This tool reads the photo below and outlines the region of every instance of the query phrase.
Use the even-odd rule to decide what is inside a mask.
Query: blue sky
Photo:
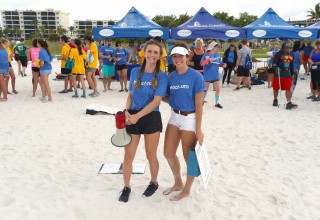
[[[43,10],[47,8],[50,8],[70,13],[70,25],[73,25],[73,20],[83,20],[87,19],[102,20],[107,20],[111,19],[120,20],[130,9],[133,6],[143,14],[151,18],[157,15],[174,15],[178,16],[186,13],[191,16],[195,14],[201,7],[203,7],[212,14],[219,11],[223,11],[238,18],[240,13],[247,12],[251,15],[261,16],[269,7],[273,8],[279,16],[286,20],[305,20],[307,13],[306,11],[314,7],[317,2],[313,0],[304,0],[294,4],[293,1],[290,5],[287,0],[227,0],[223,1],[197,0],[174,1],[170,0],[145,1],[139,0],[119,0],[115,1],[107,0],[103,2],[100,0],[89,0],[85,1],[73,0],[7,0],[5,1],[1,1],[1,10],[27,10],[31,9],[36,10]],[[88,8],[92,8],[89,12]]]

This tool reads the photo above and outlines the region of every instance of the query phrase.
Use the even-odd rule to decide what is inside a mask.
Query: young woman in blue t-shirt
[[[167,90],[168,78],[166,74],[160,70],[160,58],[162,54],[162,46],[158,43],[154,41],[148,41],[144,49],[145,51],[145,58],[141,66],[142,67],[135,68],[131,71],[130,80],[129,91],[127,99],[125,112],[127,121],[126,132],[130,134],[132,139],[130,144],[125,147],[124,159],[122,168],[123,172],[124,187],[118,201],[127,202],[131,192],[130,181],[132,170],[132,165],[141,136],[142,134],[144,137],[145,149],[150,168],[151,180],[143,195],[145,197],[151,196],[158,188],[158,183],[157,179],[159,168],[159,163],[157,157],[157,149],[161,131],[162,133],[162,124],[161,115],[159,111],[159,106],[162,99],[165,95]]]
[[[49,84],[48,77],[50,73],[51,75],[52,70],[51,59],[49,47],[46,41],[42,39],[38,39],[38,47],[40,48],[39,57],[38,55],[40,67],[40,84],[42,92],[42,97],[39,99],[43,102],[52,101],[51,89]],[[46,99],[46,95],[48,96],[48,100]]]
[[[188,175],[185,184],[183,183],[180,171],[180,163],[176,154],[179,143],[181,141],[184,158],[187,164],[189,164],[188,159],[189,151],[195,148],[197,141],[202,145],[204,136],[201,128],[203,107],[203,99],[205,88],[203,76],[199,72],[187,66],[188,56],[188,49],[184,43],[176,43],[172,50],[170,55],[177,70],[170,73],[167,93],[167,97],[164,101],[168,102],[172,109],[172,113],[167,125],[164,146],[164,154],[169,164],[174,176],[174,185],[163,192],[164,196],[176,191],[182,191],[169,199],[173,201],[177,201],[189,195],[194,180],[194,176]]]
[[[3,98],[0,98],[0,101],[3,102],[7,101],[7,90],[8,92],[7,85],[7,81],[9,78],[9,66],[8,57],[8,53],[6,49],[6,46],[0,40],[0,94],[3,93]]]

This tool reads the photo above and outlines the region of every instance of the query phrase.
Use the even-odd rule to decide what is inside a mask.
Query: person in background
[[[173,186],[163,191],[163,195],[168,195],[173,192],[180,191],[180,192],[169,199],[172,201],[178,201],[190,195],[191,188],[195,177],[190,175],[187,175],[185,186],[182,180],[179,159],[177,156],[177,150],[181,141],[183,156],[186,164],[189,164],[188,157],[189,151],[195,148],[197,141],[202,145],[204,139],[204,135],[201,127],[202,123],[203,105],[203,99],[205,88],[203,76],[198,72],[187,65],[189,53],[187,46],[183,43],[177,42],[170,55],[177,70],[172,72],[169,77],[169,82],[167,92],[167,96],[162,100],[168,102],[172,110],[171,116],[168,122],[165,134],[164,149],[164,155],[170,167],[173,174],[174,180]]]
[[[17,42],[16,40],[15,46],[13,48],[14,58],[18,65],[18,74],[21,74],[22,73],[21,68],[22,70],[21,63],[21,62],[19,58],[19,53],[16,49],[17,45],[21,43],[20,42],[19,39]]]
[[[305,70],[305,74],[308,75],[310,74],[310,63],[308,61],[309,58],[312,50],[315,49],[311,46],[311,42],[307,42],[307,44],[303,49],[303,66]]]
[[[203,38],[197,38],[195,41],[195,47],[189,54],[189,66],[202,74],[203,74],[203,66],[201,66],[200,61],[202,57],[205,52],[205,51],[204,47],[203,49],[204,43],[202,39]]]
[[[204,94],[204,103],[210,83],[212,82],[215,93],[215,107],[219,108],[223,108],[221,104],[219,103],[220,93],[220,79],[219,68],[221,65],[224,69],[226,66],[226,64],[222,62],[220,55],[217,51],[222,47],[217,42],[213,41],[207,46],[207,51],[202,57],[200,61],[200,62],[203,67],[204,73],[203,75],[205,83],[206,90]]]
[[[131,58],[130,63],[135,64],[138,62],[137,57],[137,49],[135,45],[134,44],[134,40],[130,40],[129,43],[128,47],[126,48],[129,52],[131,56]]]
[[[20,73],[22,77],[27,76],[26,74],[26,70],[28,63],[27,57],[27,53],[26,52],[28,48],[25,43],[25,39],[21,37],[20,42],[16,47],[16,50],[19,54],[19,59],[21,63],[22,69]]]
[[[4,102],[8,101],[7,94],[8,89],[7,86],[7,81],[9,78],[9,64],[8,60],[9,56],[5,45],[3,44],[3,40],[0,40],[0,89],[0,96],[2,92],[3,94],[3,98],[0,98],[0,102]]]
[[[273,106],[278,107],[278,97],[279,91],[280,89],[285,91],[285,95],[287,100],[286,109],[289,110],[294,109],[298,107],[299,106],[291,102],[292,96],[292,94],[290,90],[291,89],[292,81],[292,77],[294,74],[294,68],[293,64],[294,54],[291,52],[292,44],[290,41],[285,41],[282,46],[284,48],[277,52],[274,58],[273,65],[275,69],[275,74],[273,82],[273,93],[274,95]],[[280,75],[280,80],[279,78]]]
[[[236,64],[237,58],[237,52],[235,44],[231,43],[229,47],[224,53],[223,59],[223,63],[226,63],[226,68],[224,68],[224,73],[222,82],[222,86],[224,86],[225,79],[227,78],[227,87],[229,87],[230,80],[231,76],[231,73],[234,69]]]
[[[32,97],[35,97],[36,92],[39,81],[40,75],[40,67],[38,63],[37,62],[39,55],[40,49],[38,46],[38,41],[37,39],[33,39],[32,43],[32,47],[27,51],[27,56],[29,61],[31,61],[32,74],[33,78],[32,82],[33,84],[33,90]]]
[[[40,75],[40,84],[42,92],[42,97],[39,99],[44,103],[48,101],[50,101],[51,103],[52,99],[51,90],[48,78],[52,71],[51,59],[49,47],[46,41],[42,39],[38,39],[38,47],[40,48],[39,55]],[[48,100],[46,99],[46,95],[48,96]]]
[[[16,77],[14,73],[14,71],[11,64],[13,55],[12,50],[10,48],[10,41],[7,39],[2,39],[2,42],[6,48],[6,49],[8,53],[9,70],[9,76],[10,76],[7,81],[7,90],[9,88],[8,86],[10,78],[11,78],[11,81],[12,93],[17,94],[18,94],[18,92],[15,88]],[[8,94],[12,94],[8,91],[7,92]]]
[[[160,59],[162,51],[162,46],[160,43],[153,41],[148,41],[144,47],[145,53],[145,58],[141,66],[133,69],[130,78],[130,83],[125,112],[127,120],[127,124],[126,131],[131,135],[132,141],[124,148],[123,175],[124,187],[118,201],[127,202],[131,192],[130,180],[132,172],[132,165],[142,134],[144,137],[145,149],[147,158],[149,163],[151,178],[150,182],[143,194],[143,197],[150,197],[155,193],[159,186],[157,179],[159,168],[159,164],[157,156],[157,150],[159,142],[160,134],[162,131],[162,123],[161,114],[159,111],[159,106],[163,97],[166,95],[168,80],[166,73],[160,70]]]
[[[144,47],[147,42],[154,39],[152,38],[154,37],[148,37],[145,39],[145,43],[141,44],[140,49],[140,51],[138,53],[138,58],[137,56],[138,60],[138,63],[141,65],[144,59]]]
[[[248,42],[248,40],[246,39],[242,39],[241,42],[241,48],[238,52],[238,56],[236,64],[235,69],[237,72],[237,86],[235,89],[235,90],[239,90],[240,88],[240,84],[241,84],[243,80],[247,82],[248,89],[251,90],[251,89],[250,70],[245,68],[245,63],[247,54],[249,54],[249,55],[252,61],[252,54],[251,49],[247,46]]]
[[[82,48],[82,44],[81,40],[77,39],[73,40],[75,41],[76,48],[71,49],[71,51],[69,57],[69,58],[74,60],[74,66],[71,71],[74,90],[74,95],[71,97],[76,98],[78,98],[77,86],[76,82],[78,76],[82,87],[83,93],[81,96],[82,98],[86,98],[86,86],[84,82],[85,68],[85,64],[86,54],[84,50]]]
[[[298,78],[300,67],[303,62],[303,58],[302,54],[301,54],[299,49],[301,45],[301,41],[295,41],[293,45],[293,50],[292,50],[294,57],[293,63],[294,73],[292,80],[292,83],[290,91],[292,95],[294,91],[298,80]]]
[[[61,60],[61,73],[64,77],[64,89],[58,93],[65,93],[72,92],[72,78],[71,69],[69,69],[65,68],[65,65],[71,51],[71,48],[68,43],[68,37],[64,35],[63,34],[60,38],[60,43],[62,46],[61,52],[61,56],[57,58],[59,59],[57,60]],[[68,88],[68,82],[70,87]]]
[[[89,55],[87,51],[87,59],[88,61],[86,62],[87,70],[87,74],[86,78],[89,84],[94,91],[90,94],[88,94],[92,97],[96,97],[101,94],[97,91],[97,81],[95,76],[95,72],[98,64],[98,59],[99,53],[98,48],[91,36],[85,36],[84,40],[86,45],[89,47]]]
[[[111,87],[112,77],[115,76],[114,69],[115,68],[114,65],[113,59],[115,48],[112,47],[112,39],[107,39],[107,44],[102,47],[101,48],[99,52],[99,57],[102,58],[103,62],[102,70],[103,74],[103,80],[104,92],[106,92],[108,90],[112,90]]]
[[[117,71],[119,78],[121,88],[119,91],[119,92],[123,92],[124,91],[128,92],[127,85],[127,74],[128,64],[130,63],[131,57],[129,51],[123,48],[122,47],[121,41],[117,41],[116,44],[116,48],[114,52],[114,58],[113,58],[115,62],[115,67]]]
[[[100,39],[98,42],[97,47],[98,47],[98,51],[100,51],[101,47],[103,47],[105,45],[105,41],[104,39]],[[101,77],[102,74],[102,69],[103,61],[99,56],[99,63],[98,70]]]
[[[273,60],[276,53],[280,50],[279,43],[280,42],[276,41],[274,42],[274,46],[269,49],[271,50],[267,53],[268,57],[268,70],[267,68],[268,76],[267,80],[268,82],[268,88],[271,88],[272,86],[273,79],[275,72],[275,70],[272,64],[273,64]]]
[[[168,56],[168,60],[167,58],[168,64],[168,75],[170,75],[170,73],[176,70],[176,69],[173,63],[171,56]],[[171,43],[168,47],[168,54],[170,54],[172,50],[172,49],[175,45],[175,41],[176,42],[174,39],[172,42],[171,40]]]
[[[311,71],[311,75],[312,89],[312,101],[320,101],[320,39],[319,39],[315,41],[315,49],[312,50],[310,54],[310,56],[308,60],[310,67]],[[317,94],[317,98],[316,96]]]

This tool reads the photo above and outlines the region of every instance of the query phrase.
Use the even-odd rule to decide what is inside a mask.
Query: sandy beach
[[[123,160],[123,149],[112,146],[110,139],[115,132],[115,122],[113,115],[85,115],[86,106],[93,103],[124,109],[127,94],[118,92],[120,85],[116,80],[111,85],[113,91],[103,92],[102,82],[98,81],[98,89],[101,95],[95,98],[78,99],[70,98],[74,93],[62,94],[57,93],[63,88],[63,81],[54,81],[55,73],[60,71],[60,61],[53,60],[53,70],[49,80],[53,96],[53,103],[41,103],[39,87],[36,98],[32,98],[31,69],[29,65],[26,77],[17,76],[16,86],[20,94],[8,96],[8,102],[0,104],[0,123],[2,128],[0,134],[0,220],[127,220],[151,219],[162,220],[195,219],[236,220],[320,220],[320,139],[317,134],[320,128],[317,122],[320,115],[320,103],[305,99],[309,92],[310,76],[305,76],[306,80],[299,80],[292,101],[298,104],[300,108],[290,111],[272,106],[272,90],[265,85],[252,86],[252,90],[244,89],[233,91],[234,85],[229,88],[222,88],[220,98],[223,109],[214,108],[214,93],[211,86],[207,96],[208,103],[204,106],[203,129],[213,174],[205,191],[200,177],[196,179],[190,197],[177,202],[172,202],[161,192],[173,184],[172,173],[163,154],[164,131],[161,135],[158,153],[160,166],[158,191],[151,198],[142,198],[142,193],[150,181],[149,166],[146,166],[145,174],[133,175],[131,180],[132,194],[128,203],[119,202],[118,198],[123,185],[122,174],[97,174],[103,163],[117,163]],[[143,138],[141,139],[135,162],[146,163]],[[166,103],[162,103],[160,108],[165,128],[170,115],[170,108]],[[179,147],[179,156],[182,166],[183,177],[186,177],[186,167]],[[13,67],[17,75],[17,64],[13,61]]]

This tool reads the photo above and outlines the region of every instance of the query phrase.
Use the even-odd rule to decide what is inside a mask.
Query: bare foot
[[[106,92],[108,90],[104,89],[103,92]]]
[[[191,194],[184,191],[181,191],[179,194],[170,198],[170,201],[178,201],[184,198],[189,196]]]
[[[113,91],[113,89],[109,88],[108,89],[108,90]]]
[[[179,186],[174,185],[174,186],[163,191],[163,195],[168,195],[173,192],[182,190],[184,186],[183,185]]]

